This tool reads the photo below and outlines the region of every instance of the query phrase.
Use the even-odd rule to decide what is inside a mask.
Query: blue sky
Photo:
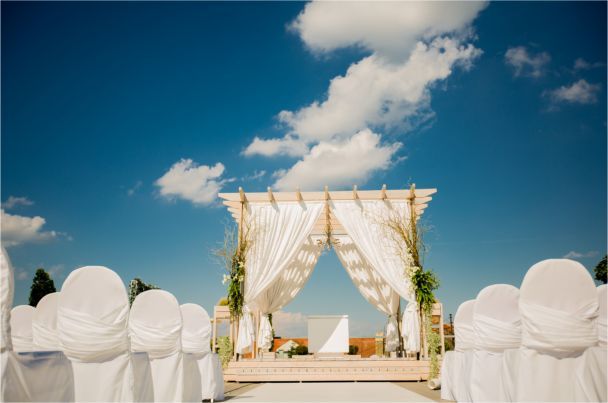
[[[569,255],[591,269],[606,251],[606,3],[561,2],[468,4],[451,3],[452,10],[431,9],[409,18],[416,3],[394,11],[364,3],[361,10],[346,3],[327,10],[315,3],[115,3],[2,3],[2,238],[16,269],[16,304],[26,303],[33,273],[39,265],[51,271],[58,287],[72,269],[85,265],[104,265],[118,272],[126,283],[135,275],[169,290],[182,302],[197,302],[209,310],[225,291],[221,283],[223,271],[209,252],[221,241],[228,215],[214,196],[219,191],[282,189],[297,183],[306,188],[349,188],[355,183],[365,189],[406,187],[408,183],[439,189],[424,217],[428,225],[426,266],[436,271],[442,282],[438,295],[450,313],[485,286],[503,282],[518,286],[527,269],[538,260]],[[304,329],[300,314],[350,314],[353,335],[369,335],[383,326],[384,318],[359,295],[332,251],[322,257],[308,285],[286,309],[282,331],[294,334]]]

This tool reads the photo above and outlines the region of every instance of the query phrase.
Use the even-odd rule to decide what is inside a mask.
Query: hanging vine
[[[430,364],[430,370],[429,379],[437,377],[439,373],[439,363],[437,351],[440,346],[440,336],[432,331],[431,322],[433,304],[437,301],[433,292],[439,288],[439,280],[432,270],[423,268],[422,258],[426,250],[422,235],[424,230],[418,222],[414,206],[414,190],[412,186],[412,196],[409,213],[406,218],[399,214],[389,217],[385,222],[391,236],[397,246],[397,251],[405,266],[405,274],[409,280],[419,308],[425,332],[426,344],[429,352]]]

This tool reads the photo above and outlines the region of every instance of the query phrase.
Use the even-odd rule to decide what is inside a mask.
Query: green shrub
[[[233,350],[232,345],[228,336],[221,336],[223,337],[218,337],[217,341],[218,349],[218,354],[223,368],[226,368],[231,359],[233,354]]]
[[[359,351],[359,347],[355,345],[349,345],[349,350],[348,354],[351,355],[357,355]]]

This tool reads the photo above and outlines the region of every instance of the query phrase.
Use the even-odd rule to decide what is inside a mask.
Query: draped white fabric
[[[10,312],[12,307],[13,301],[14,284],[13,269],[8,255],[4,247],[0,246],[0,313],[1,317],[0,330],[0,352],[7,350],[12,350],[12,344],[10,328]]]
[[[104,267],[96,266],[88,266],[73,271],[64,282],[59,296],[57,318],[57,326],[60,344],[65,354],[72,363],[76,401],[140,401],[148,396],[139,395],[142,389],[137,386],[148,382],[142,377],[150,376],[136,371],[129,349],[127,321],[129,308],[127,295],[123,282],[116,273]]]
[[[459,307],[454,318],[455,350],[447,353],[445,358],[442,363],[441,374],[441,382],[442,388],[441,393],[442,399],[461,401],[471,401],[469,380],[470,368],[472,364],[474,340],[473,323],[473,314],[475,306],[475,300],[469,300],[462,303]]]
[[[392,288],[373,268],[360,252],[351,237],[347,235],[339,235],[335,237],[338,242],[333,248],[352,281],[364,298],[377,309],[388,316],[388,321],[386,331],[386,347],[387,351],[395,351],[399,344],[399,338],[397,324],[397,318],[399,302],[399,296]]]
[[[138,295],[133,303],[129,320],[129,332],[131,340],[131,348],[135,351],[147,352],[150,358],[150,364],[154,389],[154,396],[156,401],[200,401],[200,376],[191,369],[197,367],[193,358],[182,352],[181,336],[182,328],[182,317],[179,305],[175,297],[167,291],[154,289],[146,291]]]
[[[148,290],[138,295],[133,303],[129,320],[129,332],[132,350],[147,352],[151,359],[163,358],[181,351],[181,342],[182,320],[181,313],[178,302],[172,294],[163,290]]]
[[[580,263],[565,259],[549,259],[536,264],[529,269],[522,283],[519,302],[522,324],[522,347],[504,354],[503,361],[503,371],[507,372],[508,383],[503,381],[504,394],[517,401],[574,401],[577,397],[574,379],[578,361],[584,350],[597,344],[597,329],[594,325],[598,314],[598,301],[594,283],[588,272]]]
[[[320,202],[299,203],[295,202],[279,202],[271,204],[259,203],[248,203],[246,223],[248,227],[248,234],[252,237],[246,260],[246,274],[244,290],[245,305],[253,311],[257,300],[276,280],[296,257],[311,232],[323,209],[324,203]],[[255,335],[250,315],[244,313],[240,321],[237,345],[237,352],[244,353],[248,351],[253,342]]]
[[[521,323],[518,309],[519,291],[516,287],[504,284],[498,284],[484,288],[477,296],[473,313],[474,351],[472,357],[470,380],[470,394],[473,401],[497,401],[502,399],[500,389],[501,385],[502,357],[504,350],[519,348],[521,340]]]
[[[606,343],[606,322],[608,318],[608,286],[604,284],[597,288],[599,308],[599,314],[597,322],[599,345],[588,348],[578,360],[576,368],[575,391],[576,401],[583,401],[594,402],[598,401],[603,402],[608,401],[608,390],[607,386],[608,378],[608,351]]]
[[[255,340],[255,330],[252,317],[252,313],[246,305],[243,308],[242,316],[239,320],[239,324],[238,335],[235,345],[235,349],[237,353],[242,354],[246,354],[251,350],[253,341]]]
[[[272,328],[267,315],[276,312],[293,300],[304,286],[310,277],[322,251],[316,240],[309,236],[307,238],[294,258],[281,273],[278,277],[254,302],[255,309],[261,313],[260,322],[260,326],[257,339],[258,347],[266,350],[270,348],[272,343]]]
[[[200,305],[188,303],[180,306],[183,321],[182,340],[182,347],[184,352],[192,355],[197,364],[200,381],[201,399],[207,399],[222,400],[224,396],[224,386],[222,369],[217,354],[211,352],[210,348],[211,326],[210,320],[206,311]]]
[[[353,241],[360,253],[379,275],[402,297],[408,301],[414,301],[413,289],[404,269],[409,262],[409,256],[403,256],[403,251],[399,247],[394,235],[385,223],[386,219],[408,220],[409,213],[408,206],[406,202],[384,200],[330,201],[331,210]]]
[[[38,303],[34,311],[32,326],[34,347],[36,351],[61,351],[57,329],[57,311],[59,296],[59,291],[45,295]]]
[[[11,316],[10,321],[13,350],[16,352],[28,352],[34,350],[32,328],[32,324],[35,308],[29,305],[21,305],[14,307],[11,311]]]
[[[409,301],[405,308],[402,319],[402,335],[404,339],[404,347],[407,352],[414,353],[419,352],[421,348],[420,341],[420,321],[418,308],[416,301]]]

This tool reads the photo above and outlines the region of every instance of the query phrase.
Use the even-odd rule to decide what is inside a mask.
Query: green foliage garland
[[[248,227],[243,228],[240,241],[237,238],[237,231],[233,225],[227,225],[225,230],[223,246],[219,249],[213,252],[222,262],[228,274],[225,274],[223,278],[223,284],[227,284],[227,292],[228,306],[233,320],[241,316],[244,303],[244,291],[245,271],[246,255],[250,245]]]
[[[233,350],[232,345],[228,336],[221,336],[223,337],[218,337],[217,341],[218,349],[218,353],[223,369],[227,366],[231,359],[233,354]]]

